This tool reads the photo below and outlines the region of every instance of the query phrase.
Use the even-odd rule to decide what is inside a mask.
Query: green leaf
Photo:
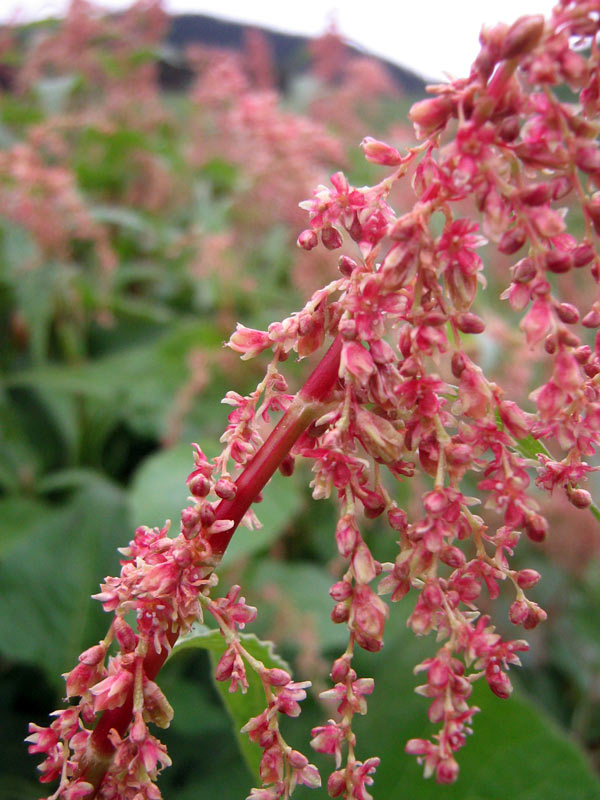
[[[265,550],[278,539],[302,507],[302,491],[298,484],[293,477],[284,477],[277,471],[262,492],[263,498],[261,503],[253,505],[253,509],[256,513],[263,527],[256,530],[249,530],[243,527],[237,531],[228,547],[223,559],[223,564],[228,565],[240,558],[246,558],[254,554]]]
[[[186,320],[148,343],[99,358],[92,362],[74,365],[54,364],[14,373],[6,380],[9,386],[30,386],[39,387],[51,393],[64,393],[111,403],[136,431],[154,436],[163,434],[168,414],[177,391],[190,375],[185,359],[193,347],[213,347],[221,341],[214,328],[209,324]]]
[[[263,686],[257,674],[248,666],[247,673],[249,688],[244,695],[240,690],[230,693],[228,687],[228,682],[215,682],[224,704],[231,718],[240,749],[255,778],[259,778],[259,767],[261,756],[260,748],[249,740],[247,736],[239,732],[250,718],[257,716],[265,709],[266,703]],[[212,629],[200,624],[195,624],[189,633],[179,639],[174,648],[170,658],[187,649],[202,649],[208,651],[212,662],[213,671],[226,648],[226,643],[219,630]],[[259,640],[255,634],[239,634],[243,646],[254,658],[260,661],[268,668],[279,668],[289,671],[287,663],[276,654],[272,643]]]
[[[524,438],[516,440],[518,450],[524,457],[536,460],[538,455],[541,454],[550,458],[552,457],[544,444],[539,439],[535,439],[531,434]]]
[[[298,615],[298,625],[302,625],[307,634],[315,633],[320,651],[334,647],[344,649],[348,640],[348,631],[345,625],[337,625],[332,622],[330,615],[332,604],[329,592],[332,581],[331,575],[326,567],[307,562],[288,563],[264,558],[258,564],[256,570],[252,575],[252,588],[261,593],[261,597],[272,597],[272,603],[276,609],[284,602],[287,614]],[[298,642],[293,639],[297,636],[297,625],[290,627],[290,635],[284,641],[286,645],[298,646]],[[265,601],[261,599],[262,603],[260,621],[265,622]],[[264,591],[270,586],[271,591]]]
[[[79,652],[92,641],[104,635],[107,620],[98,603],[90,602],[90,595],[98,591],[99,578],[119,572],[117,549],[129,540],[123,494],[112,485],[97,479],[78,492],[61,510],[42,503],[7,497],[0,508],[3,520],[3,548],[0,566],[0,651],[6,659],[24,662],[38,666],[45,671],[51,681],[56,682],[60,673],[74,666]]]
[[[131,517],[134,527],[141,525],[162,527],[166,520],[171,520],[176,531],[178,531],[180,511],[189,504],[188,498],[189,492],[185,480],[193,468],[193,450],[189,444],[181,444],[174,447],[157,453],[145,459],[134,475],[128,499]]]

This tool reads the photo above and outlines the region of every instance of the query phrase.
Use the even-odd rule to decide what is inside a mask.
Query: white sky
[[[395,0],[302,0],[164,0],[165,8],[171,12],[196,12],[252,23],[279,30],[309,35],[322,33],[331,18],[336,20],[338,28],[345,37],[370,52],[411,68],[429,78],[440,79],[446,72],[455,77],[466,76],[478,49],[478,35],[482,24],[493,24],[499,21],[511,23],[523,14],[540,13],[548,14],[554,4],[553,0]],[[63,12],[69,0],[0,0],[0,22],[12,19],[26,20]],[[126,0],[104,0],[100,5],[114,10],[131,4]]]

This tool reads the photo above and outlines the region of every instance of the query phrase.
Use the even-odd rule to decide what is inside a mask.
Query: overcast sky
[[[293,2],[271,0],[164,0],[164,7],[171,12],[197,12],[257,24],[283,31],[312,35],[321,33],[331,19],[335,19],[340,32],[354,43],[375,54],[380,55],[431,78],[442,78],[445,71],[455,77],[465,77],[478,50],[478,35],[482,24],[493,24],[499,21],[512,22],[521,15],[535,13],[548,14],[554,4],[551,0],[395,0],[336,0],[297,0]],[[15,18],[23,20],[63,12],[69,0],[0,0],[0,22]],[[130,3],[126,0],[105,0],[100,5],[113,9],[127,7]]]

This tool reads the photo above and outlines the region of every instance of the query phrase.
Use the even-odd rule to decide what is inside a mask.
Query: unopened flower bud
[[[343,255],[339,257],[338,268],[341,274],[345,277],[350,277],[358,265],[355,261],[346,255]]]
[[[80,654],[78,658],[79,662],[89,666],[95,666],[100,663],[103,662],[106,654],[106,646],[102,644],[98,644],[89,648]]]
[[[558,250],[547,250],[544,257],[546,269],[556,274],[566,273],[573,267],[573,258],[572,253]]]
[[[208,528],[212,526],[215,521],[216,516],[214,507],[209,503],[204,503],[201,508],[200,513],[200,517],[201,523],[203,528]]]
[[[189,490],[194,497],[203,498],[209,494],[211,486],[210,481],[203,474],[196,474],[189,479],[187,483]]]
[[[460,331],[467,334],[478,334],[483,332],[485,328],[485,322],[478,316],[471,312],[465,312],[456,316],[456,324]]]
[[[542,36],[544,29],[544,16],[539,14],[523,16],[510,26],[503,43],[501,51],[501,55],[502,59],[511,59],[528,53],[535,48]]]
[[[451,367],[453,375],[459,379],[466,366],[466,362],[464,354],[458,351],[453,353],[451,361]]]
[[[327,226],[321,230],[321,239],[323,244],[327,249],[332,250],[339,248],[342,244],[342,239],[341,235],[337,229],[331,226]]]
[[[509,611],[509,618],[512,623],[516,625],[523,625],[527,620],[529,616],[529,608],[528,603],[524,600],[515,600],[511,605]]]
[[[288,453],[281,462],[279,466],[279,471],[283,476],[288,477],[292,475],[294,471],[295,467],[295,460],[293,456]]]
[[[230,500],[235,497],[237,490],[235,483],[230,479],[226,477],[222,477],[217,482],[214,487],[216,495],[222,499]]]
[[[343,623],[348,621],[349,617],[350,610],[347,604],[339,602],[335,605],[331,612],[331,619],[334,623],[338,624]]]
[[[523,569],[517,573],[517,582],[520,588],[526,590],[531,588],[539,582],[540,578],[540,573],[532,569]]]
[[[342,655],[333,662],[331,673],[330,673],[332,681],[335,683],[344,682],[350,670],[350,661],[348,655]]]
[[[600,150],[591,144],[588,144],[578,148],[575,154],[575,162],[578,168],[587,173],[594,173],[600,171]]]
[[[600,326],[600,309],[594,308],[583,317],[582,322],[582,326],[589,328],[596,328]]]
[[[578,322],[580,316],[577,308],[573,304],[564,302],[566,303],[561,303],[556,306],[556,311],[557,315],[562,322],[566,324],[574,324]]]
[[[303,754],[296,750],[291,750],[287,756],[288,762],[293,768],[298,769],[303,769],[309,763],[307,758]]]
[[[527,257],[516,263],[512,269],[513,279],[516,283],[524,284],[529,282],[534,278],[537,273],[536,267],[533,259]]]
[[[402,158],[397,149],[383,142],[368,136],[362,140],[361,145],[366,159],[371,162],[386,166],[399,166],[402,162]]]
[[[116,616],[112,624],[112,628],[120,648],[123,653],[129,653],[134,651],[137,645],[138,637],[130,626],[122,617]]]
[[[503,672],[498,663],[492,661],[487,667],[485,673],[486,679],[491,690],[500,698],[505,699],[509,697],[513,690],[510,680],[507,675]]]
[[[291,678],[290,674],[286,671],[280,668],[272,668],[267,671],[267,679],[270,685],[275,686],[284,686],[291,682]]]
[[[534,206],[542,205],[548,202],[552,197],[553,187],[548,183],[534,183],[524,188],[519,195],[520,199],[525,205]]]
[[[532,512],[526,519],[524,524],[525,532],[530,539],[535,542],[540,542],[545,539],[548,529],[548,523],[542,516],[534,512]]]
[[[570,347],[575,348],[581,345],[581,341],[580,339],[572,330],[564,328],[560,328],[558,332],[558,339],[561,344]]]
[[[449,97],[443,96],[426,99],[413,104],[409,112],[409,117],[417,129],[419,135],[428,134],[445,125],[453,109],[453,102]]]
[[[450,784],[455,782],[459,773],[459,766],[456,760],[452,757],[441,759],[436,768],[436,781],[441,784]]]
[[[181,517],[181,522],[184,533],[190,534],[200,521],[199,510],[194,506],[188,506],[182,510],[180,517]]]
[[[586,364],[589,360],[592,353],[591,348],[587,345],[582,345],[576,349],[573,353],[574,358],[576,359],[579,364]]]
[[[588,508],[592,502],[591,494],[586,490],[578,488],[579,489],[574,489],[567,493],[571,504],[580,509]]]
[[[299,247],[308,251],[312,250],[318,243],[318,237],[314,230],[306,229],[298,236],[297,243]]]
[[[447,545],[441,549],[439,554],[440,560],[447,565],[455,569],[459,568],[465,564],[466,558],[463,552],[458,547]]]
[[[505,255],[512,255],[522,248],[527,238],[525,230],[519,226],[516,226],[502,235],[498,244],[498,250]]]
[[[336,770],[330,774],[327,783],[327,789],[328,793],[331,798],[336,798],[342,795],[347,790],[345,770]]]
[[[370,519],[373,519],[381,515],[385,509],[385,502],[382,496],[377,492],[366,490],[361,497],[361,500],[363,504],[365,516]]]
[[[395,530],[401,532],[405,532],[407,528],[408,524],[406,512],[404,510],[397,508],[392,508],[387,515],[390,526]]]
[[[337,602],[341,602],[349,598],[353,592],[352,584],[348,581],[338,581],[330,587],[329,593],[333,600]]]
[[[557,338],[556,334],[552,334],[547,336],[544,342],[544,349],[548,354],[553,355],[556,351],[558,345]]]
[[[521,623],[526,630],[530,630],[536,627],[547,619],[547,613],[535,603],[529,603],[529,612],[525,620]]]
[[[455,442],[457,443],[451,442],[445,447],[445,455],[448,463],[453,466],[462,466],[470,463],[473,457],[473,451],[472,447],[465,443]]]
[[[574,266],[578,268],[585,266],[591,262],[595,255],[595,248],[589,243],[582,243],[575,248],[572,253]]]
[[[520,130],[520,125],[518,117],[516,115],[505,118],[500,124],[498,130],[498,134],[501,139],[506,142],[512,142],[519,136]]]
[[[340,519],[336,528],[335,537],[339,553],[346,558],[350,556],[360,539],[360,535],[356,526],[352,518],[348,516],[345,516]]]
[[[585,373],[589,378],[593,378],[600,373],[600,366],[592,363],[587,363],[583,368]]]

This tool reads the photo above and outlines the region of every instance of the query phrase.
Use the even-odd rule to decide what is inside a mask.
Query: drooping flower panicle
[[[504,640],[479,602],[498,599],[503,583],[512,593],[509,621],[530,630],[545,619],[545,611],[526,595],[540,579],[536,570],[514,568],[512,558],[521,537],[542,542],[550,527],[541,512],[535,489],[564,492],[575,508],[588,508],[592,497],[582,487],[600,439],[600,335],[589,336],[600,324],[598,237],[600,233],[599,56],[596,39],[600,25],[597,2],[561,0],[548,21],[536,15],[482,31],[481,49],[468,78],[430,88],[434,96],[415,105],[409,115],[422,142],[404,149],[367,137],[362,146],[368,160],[393,170],[373,187],[354,187],[340,171],[302,204],[310,220],[297,242],[304,249],[340,250],[339,277],[314,293],[302,310],[262,332],[239,325],[228,345],[247,359],[272,350],[266,376],[247,398],[230,392],[224,401],[232,407],[221,454],[210,463],[198,447],[188,484],[192,497],[182,514],[179,536],[141,527],[125,551],[120,577],[106,579],[97,598],[115,617],[105,641],[85,652],[67,679],[67,693],[81,699],[45,729],[32,724],[29,750],[45,754],[42,780],[60,780],[56,797],[158,798],[153,780],[170,759],[145,724],[168,725],[171,710],[154,679],[176,638],[205,612],[212,614],[227,644],[216,673],[234,692],[246,690],[248,668],[260,675],[267,707],[243,728],[262,751],[260,774],[264,787],[251,790],[254,800],[288,797],[298,782],[315,788],[321,779],[306,757],[289,746],[280,732],[279,715],[298,716],[308,683],[295,683],[286,671],[269,670],[246,651],[237,631],[255,617],[236,586],[220,599],[211,598],[215,569],[238,523],[258,524],[250,507],[278,465],[289,475],[296,457],[312,462],[314,498],[334,497],[340,510],[334,538],[342,566],[330,591],[333,621],[348,628],[348,645],[331,666],[332,687],[321,694],[333,718],[312,730],[312,747],[336,760],[327,784],[330,796],[367,800],[379,758],[357,759],[353,717],[366,712],[373,679],[358,676],[352,664],[356,646],[375,653],[383,648],[389,605],[412,593],[415,602],[407,624],[418,637],[435,633],[439,649],[415,668],[425,679],[417,691],[429,700],[429,720],[440,728],[432,740],[411,739],[406,746],[442,784],[457,779],[457,753],[465,744],[479,709],[471,704],[472,683],[482,678],[499,698],[513,691],[508,673],[528,644],[520,638]],[[486,331],[485,307],[479,299],[487,279],[518,314],[524,346],[543,356],[546,372],[531,392],[529,412],[478,365],[473,339]],[[302,358],[333,342],[299,393],[292,395],[279,368],[292,351]],[[400,547],[393,563],[380,563],[370,551],[362,520],[385,519]],[[395,499],[395,485],[416,475],[425,491],[404,510]],[[396,213],[391,192],[411,176],[413,197],[408,211]],[[531,460],[521,444],[527,439],[553,441],[552,452]],[[569,233],[571,206],[583,212],[583,233]],[[555,88],[566,83],[579,105],[563,102]],[[265,440],[264,426],[275,411],[283,416]],[[124,619],[132,610],[137,615],[136,631]],[[112,641],[119,643],[120,654],[107,654]],[[596,292],[576,292],[579,280]],[[465,493],[475,480],[479,497]],[[569,280],[568,303],[560,294]]]

